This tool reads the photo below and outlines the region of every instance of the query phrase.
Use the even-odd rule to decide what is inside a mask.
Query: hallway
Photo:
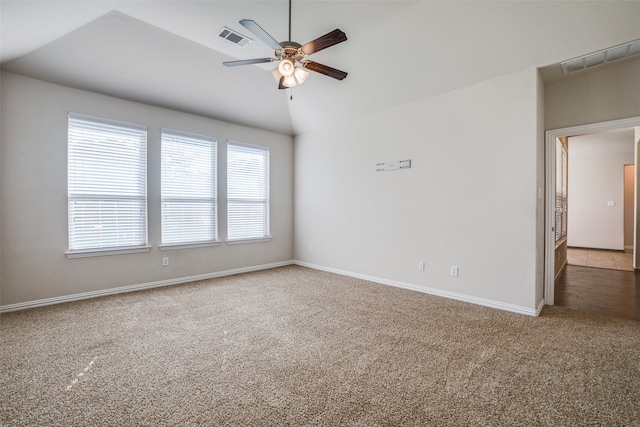
[[[573,265],[590,267],[611,269],[629,271],[633,271],[633,267],[632,260],[633,254],[629,252],[610,250],[587,249],[581,248],[575,248],[569,247],[567,250],[567,260],[568,264]]]
[[[571,265],[567,265],[555,282],[555,290],[554,295],[555,305],[562,306],[580,311],[596,313],[619,318],[640,321],[640,272],[627,271]]]

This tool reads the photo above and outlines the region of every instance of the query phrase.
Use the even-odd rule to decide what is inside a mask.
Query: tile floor
[[[600,268],[620,270],[629,271],[633,271],[632,260],[632,253],[628,253],[623,251],[602,250],[575,248],[568,248],[567,259],[568,264],[573,265]]]

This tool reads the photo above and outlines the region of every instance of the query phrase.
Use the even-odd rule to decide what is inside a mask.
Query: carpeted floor
[[[557,307],[546,307],[539,318],[520,315],[294,266],[5,314],[1,316],[0,426],[133,426],[138,425],[289,426],[521,426],[640,425],[640,323],[582,313]]]

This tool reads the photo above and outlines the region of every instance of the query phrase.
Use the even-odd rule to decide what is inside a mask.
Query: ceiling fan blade
[[[338,29],[336,29],[314,40],[307,43],[300,48],[306,55],[310,55],[314,53],[332,46],[347,40],[347,37],[345,33]]]
[[[238,22],[273,49],[277,50],[282,48],[279,42],[278,42],[261,27],[254,21],[249,19],[243,19]]]
[[[286,85],[285,87],[284,85],[284,81],[285,77],[283,76],[282,75],[279,81],[278,88],[279,89],[287,89]]]
[[[223,62],[223,65],[229,67],[239,66],[246,65],[262,63],[271,62],[275,60],[274,58],[259,58],[259,59],[237,60],[233,61],[229,61]]]
[[[302,63],[305,68],[328,76],[340,80],[342,80],[347,77],[348,73],[325,65],[312,61],[303,61]]]

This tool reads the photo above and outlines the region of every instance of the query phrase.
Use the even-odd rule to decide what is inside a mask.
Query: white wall
[[[1,263],[2,255],[2,226],[1,228],[3,214],[2,203],[2,153],[3,139],[2,132],[0,132],[0,305],[2,300],[2,267],[1,269],[2,261]],[[0,73],[0,100],[2,97],[2,73]],[[3,116],[2,105],[0,101],[0,121]]]
[[[527,312],[534,310],[542,299],[542,247],[539,240],[542,210],[537,192],[543,181],[539,163],[542,150],[540,91],[541,82],[535,69],[527,69],[437,96],[372,114],[335,129],[298,136],[295,143],[295,258],[303,263],[356,275],[362,275],[428,290],[442,291],[483,303],[488,301]],[[412,159],[411,169],[376,172],[376,162]],[[459,266],[459,277],[450,277],[451,265]],[[418,261],[426,261],[426,271],[418,271]]]
[[[634,128],[626,130],[597,134],[569,137],[568,149],[568,246],[618,250],[624,250],[624,164],[634,164]],[[608,206],[608,202],[613,202],[615,206]]]
[[[536,215],[537,219],[536,232],[536,286],[535,301],[544,301],[545,262],[545,190],[546,170],[545,163],[546,159],[545,154],[545,125],[544,121],[545,115],[545,96],[544,83],[541,73],[538,71],[537,86],[537,146],[537,157],[536,161],[537,167],[537,208]]]
[[[638,211],[640,199],[640,174],[638,170],[640,163],[640,125],[634,128],[634,157],[636,166],[634,170],[635,174],[634,215],[634,222],[635,226],[634,233],[634,238],[633,265],[634,269],[640,269],[640,227],[638,227],[639,221]]]
[[[236,269],[290,261],[293,257],[293,165],[292,137],[214,120],[55,85],[3,72],[2,77],[2,164],[1,283],[2,306],[80,293],[99,291],[117,287],[142,284]],[[219,171],[224,171],[226,166],[226,140],[230,139],[269,146],[271,162],[271,231],[273,239],[269,242],[211,247],[160,251],[160,154],[159,137],[161,126],[218,137]],[[67,115],[69,111],[149,125],[148,150],[149,239],[152,249],[147,253],[69,259],[64,255],[67,248],[67,210],[66,165]],[[223,173],[219,173],[219,218],[221,240],[226,239],[226,180]],[[161,258],[169,255],[171,266],[161,267]]]
[[[545,128],[548,130],[640,116],[640,59],[622,63],[575,74],[563,79],[545,85]]]

